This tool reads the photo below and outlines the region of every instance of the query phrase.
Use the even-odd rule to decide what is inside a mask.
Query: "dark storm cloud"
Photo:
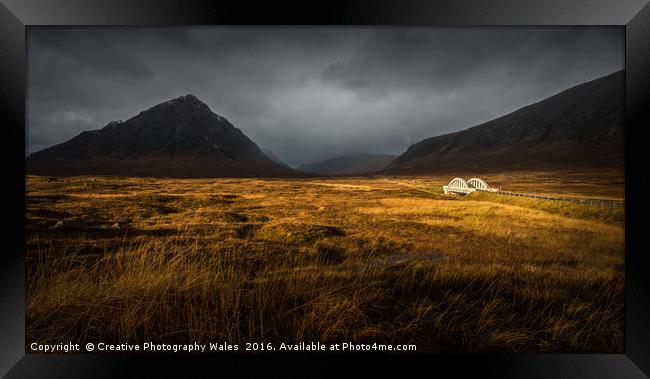
[[[499,83],[508,86],[513,82],[535,79],[542,83],[549,79],[551,83],[575,76],[585,69],[598,69],[602,63],[611,64],[612,57],[621,64],[622,53],[621,36],[610,29],[546,28],[491,28],[487,30],[480,28],[437,28],[434,34],[428,29],[380,30],[373,35],[349,62],[335,62],[323,72],[323,79],[335,81],[362,94],[373,93],[377,97],[404,87],[425,92],[434,91],[447,91],[460,88],[466,85],[486,80],[495,80],[488,75],[504,74],[508,77]],[[588,67],[593,62],[594,68]]]
[[[411,144],[424,138],[470,127],[554,94],[571,86],[624,68],[623,30],[619,28],[355,28],[332,27],[326,28],[286,27],[75,28],[28,28],[28,152],[35,151],[71,138],[83,130],[100,128],[112,120],[124,120],[160,102],[192,92],[218,113],[226,117],[259,145],[270,149],[290,164],[317,161],[339,155],[366,152],[400,154]]]

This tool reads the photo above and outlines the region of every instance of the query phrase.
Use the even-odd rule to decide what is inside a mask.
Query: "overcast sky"
[[[572,86],[624,68],[624,29],[611,27],[502,27],[498,28],[322,27],[127,27],[29,27],[28,32],[27,152],[32,152],[65,141],[85,130],[99,129],[114,120],[125,120],[152,106],[175,97],[191,93],[234,124],[262,148],[268,148],[291,166],[354,153],[401,153],[421,139],[471,127],[540,100]]]

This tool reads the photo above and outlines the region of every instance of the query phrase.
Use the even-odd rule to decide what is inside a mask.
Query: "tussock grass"
[[[620,207],[607,207],[592,205],[586,205],[568,202],[554,201],[530,198],[498,195],[484,192],[476,192],[467,196],[473,200],[512,205],[518,207],[524,207],[542,210],[551,213],[573,218],[602,221],[614,224],[624,224],[625,218],[624,208]]]
[[[452,197],[434,196],[379,178],[347,178],[311,180],[168,180],[98,177],[57,178],[27,177],[27,342],[94,341],[123,342],[292,342],[301,341],[417,344],[419,351],[623,352],[624,294],[623,215],[570,208],[555,209],[551,202],[506,202],[486,196]],[[61,220],[71,227],[53,227]],[[424,183],[436,178],[413,178]]]

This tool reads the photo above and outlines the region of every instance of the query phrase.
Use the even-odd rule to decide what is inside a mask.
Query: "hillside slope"
[[[625,76],[623,70],[601,78],[573,87],[537,103],[522,108],[507,115],[465,130],[429,138],[410,146],[407,151],[390,164],[384,172],[395,174],[460,171],[486,171],[520,169],[562,169],[602,167],[623,168],[625,105]]]

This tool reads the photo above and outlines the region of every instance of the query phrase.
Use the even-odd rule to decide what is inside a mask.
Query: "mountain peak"
[[[174,98],[156,105],[146,111],[153,109],[159,109],[159,107],[167,107],[174,106],[201,108],[201,109],[210,111],[209,107],[195,96],[191,94],[187,94],[179,97]]]
[[[192,94],[188,94],[176,98],[171,100],[171,102],[183,102],[190,103],[205,104],[195,96]]]
[[[209,107],[192,94],[187,94],[156,105],[125,121],[113,121],[101,129],[83,132],[71,140],[30,155],[27,166],[33,173],[70,175],[87,174],[109,174],[147,176],[200,177],[231,176],[292,176],[297,174],[287,167],[275,163],[264,154],[255,143],[223,117],[211,111]]]

